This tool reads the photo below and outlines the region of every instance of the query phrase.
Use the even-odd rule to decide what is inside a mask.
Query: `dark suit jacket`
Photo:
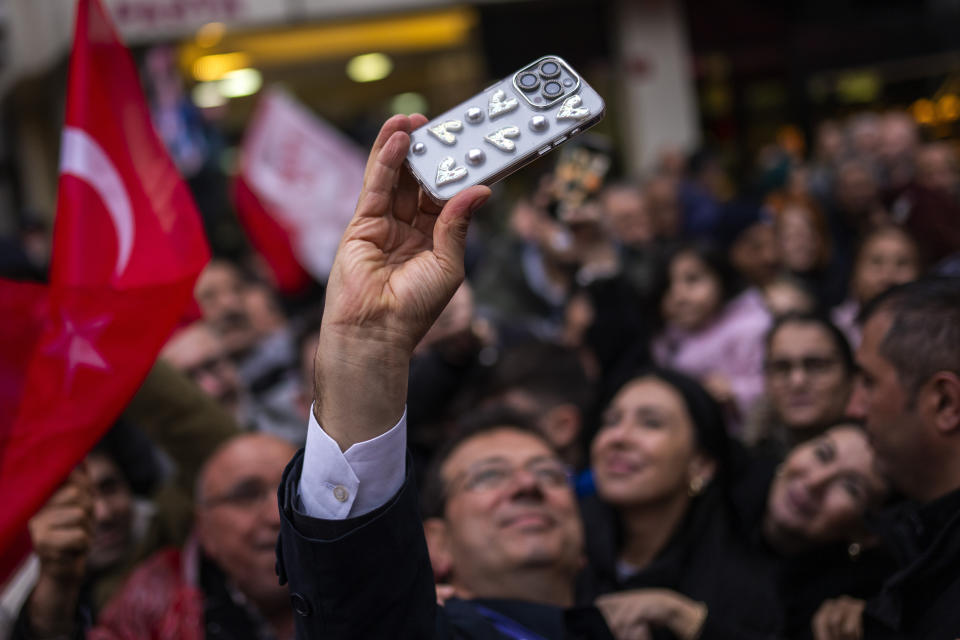
[[[319,520],[305,515],[299,507],[298,490],[304,452],[296,454],[284,473],[278,495],[282,521],[277,568],[282,583],[289,581],[298,639],[350,639],[500,639],[514,637],[499,631],[495,622],[482,613],[487,608],[548,640],[609,640],[613,639],[598,611],[592,607],[565,610],[555,607],[511,600],[451,601],[444,608],[437,607],[434,581],[418,509],[416,488],[411,478],[411,462],[408,454],[406,483],[389,503],[366,515],[342,521]]]

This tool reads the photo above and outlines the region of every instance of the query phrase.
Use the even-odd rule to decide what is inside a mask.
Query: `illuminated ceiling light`
[[[960,119],[960,97],[954,94],[945,94],[939,98],[936,104],[936,113],[940,120],[944,122],[952,122]]]
[[[245,68],[227,72],[218,84],[220,93],[227,98],[235,98],[247,96],[254,94],[262,87],[262,75],[257,69],[251,68]]]
[[[202,82],[219,80],[228,73],[235,70],[251,66],[249,56],[243,52],[232,52],[221,54],[206,55],[199,58],[194,62],[192,71],[195,79]]]
[[[876,72],[869,70],[861,70],[843,73],[836,79],[836,94],[840,101],[847,103],[868,103],[878,99],[882,89],[882,80]]]
[[[354,57],[347,63],[346,72],[349,78],[354,81],[360,83],[377,81],[387,77],[393,71],[393,62],[389,57],[381,53],[369,53]]]
[[[910,110],[916,122],[922,125],[930,125],[936,123],[936,114],[934,105],[929,99],[919,99],[911,105]]]
[[[390,110],[392,114],[402,114],[409,115],[413,113],[426,113],[428,110],[428,104],[426,99],[422,94],[414,92],[408,92],[395,95],[390,102]]]
[[[196,43],[199,47],[208,48],[215,46],[221,41],[226,31],[226,27],[224,23],[220,22],[210,22],[202,26],[197,30],[195,38]]]
[[[227,103],[227,99],[221,92],[217,82],[201,82],[194,86],[191,92],[191,99],[198,108],[212,108],[222,106]]]

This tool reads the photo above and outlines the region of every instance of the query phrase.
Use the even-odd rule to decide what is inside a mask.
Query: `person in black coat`
[[[894,549],[899,570],[886,580],[880,593],[867,601],[847,598],[829,603],[817,616],[815,626],[817,638],[955,638],[960,636],[960,503],[960,279],[930,277],[889,290],[864,310],[863,338],[856,356],[861,375],[848,411],[863,420],[881,466],[886,470],[894,487],[910,501],[892,513],[884,537]]]
[[[612,592],[631,590],[632,604],[622,603],[619,596],[604,596],[597,603],[616,620],[645,621],[657,637],[708,638],[767,637],[778,629],[780,622],[772,571],[762,557],[741,541],[732,522],[726,494],[726,463],[729,447],[719,407],[698,383],[680,374],[663,370],[648,370],[630,377],[608,404],[591,452],[598,497],[583,504],[589,566],[580,584],[580,597],[586,602]]]

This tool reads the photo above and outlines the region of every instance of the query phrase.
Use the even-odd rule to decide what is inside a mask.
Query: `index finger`
[[[363,187],[366,187],[372,168],[382,149],[387,143],[393,134],[398,131],[402,131],[408,133],[412,130],[411,121],[409,117],[402,114],[398,114],[388,119],[382,126],[368,156],[363,179]]]

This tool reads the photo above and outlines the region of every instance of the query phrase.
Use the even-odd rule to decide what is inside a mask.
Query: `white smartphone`
[[[441,205],[466,187],[478,184],[491,185],[562,144],[600,121],[605,113],[605,101],[562,58],[549,54],[531,63],[449,110],[412,132],[407,162],[412,174],[433,201]]]

